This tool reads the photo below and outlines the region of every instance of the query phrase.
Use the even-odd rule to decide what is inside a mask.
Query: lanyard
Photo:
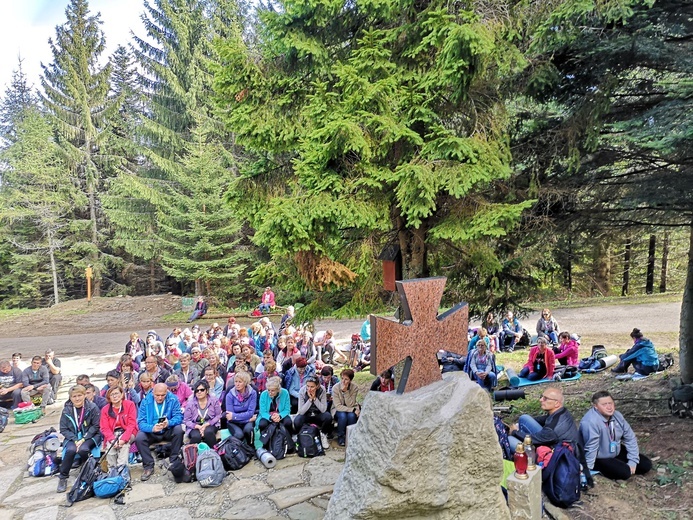
[[[160,418],[164,417],[165,406],[165,402],[160,405],[160,407],[155,403],[154,402],[155,409],[159,418]]]
[[[208,412],[209,406],[209,402],[204,409],[205,410],[200,409],[198,405],[198,415],[200,419],[200,423],[204,423],[205,420]],[[202,413],[204,410],[204,414]]]
[[[77,429],[76,433],[81,434],[82,432],[85,407],[83,406],[79,417],[79,419],[77,415],[77,410],[73,407],[73,411]]]
[[[611,419],[609,421],[605,421],[605,426],[607,429],[609,435],[610,441],[614,442],[616,440],[616,436],[615,427]]]

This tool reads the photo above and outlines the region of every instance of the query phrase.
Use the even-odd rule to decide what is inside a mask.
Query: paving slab
[[[128,516],[128,520],[163,520],[161,519],[170,520],[193,520],[187,508],[176,508],[174,509],[160,509],[156,511],[139,514],[131,516]]]
[[[330,459],[321,457],[317,457],[312,459],[305,467],[305,470],[310,474],[310,485],[316,487],[327,486],[334,485],[343,470],[343,464],[340,464]]]
[[[283,459],[277,461],[277,465],[272,469],[280,469],[291,466],[299,464],[305,464],[306,459],[299,457],[294,454],[287,456]]]
[[[116,515],[110,505],[110,501],[99,499],[92,499],[74,504],[68,511],[65,517],[65,520],[116,520]],[[94,506],[95,501],[99,501],[103,504]],[[80,505],[84,505],[81,509],[77,509],[76,506]]]
[[[325,510],[324,510],[305,502],[289,507],[286,511],[290,519],[295,520],[323,520],[325,515]]]
[[[314,497],[327,493],[331,493],[333,490],[333,486],[326,486],[324,487],[308,487],[290,488],[284,489],[272,494],[268,498],[273,501],[274,501],[278,509],[285,509],[299,503],[304,502]]]
[[[164,497],[165,493],[162,484],[152,483],[135,483],[132,490],[126,493],[125,499],[126,503],[132,503],[140,501],[147,501]]]
[[[311,501],[313,504],[322,509],[325,510],[327,509],[329,503],[329,499],[323,498],[318,498],[320,497],[316,498],[313,498]]]
[[[169,495],[155,500],[145,501],[137,501],[129,503],[126,497],[125,502],[126,508],[124,518],[129,518],[134,515],[150,511],[154,511],[170,507],[172,508],[185,506],[187,507],[191,506],[197,501],[197,497],[192,495],[180,496],[182,495]]]
[[[266,468],[257,460],[253,460],[245,466],[239,470],[231,472],[233,476],[240,479],[243,478],[250,478],[255,476],[267,472]]]
[[[52,507],[43,508],[25,513],[22,520],[57,520],[58,515],[59,511],[59,506],[50,506]]]
[[[284,467],[279,469],[275,468],[268,471],[266,482],[268,484],[276,489],[280,489],[292,486],[301,485],[305,483],[303,476],[304,469],[304,465],[300,464]]]
[[[222,518],[227,519],[252,520],[264,520],[278,516],[277,512],[273,506],[268,502],[248,497],[234,502],[232,506],[226,510]]]
[[[0,499],[11,489],[13,485],[17,480],[24,472],[23,467],[11,466],[7,468],[0,471]],[[57,488],[57,482],[56,485]]]
[[[56,490],[58,482],[58,478],[47,477],[42,478],[25,478],[22,486],[18,490],[4,499],[2,503],[13,506],[30,503],[33,508],[38,508],[64,504],[66,503],[66,493],[57,494]],[[68,490],[72,483],[70,480],[68,486]],[[37,483],[31,483],[32,480]]]
[[[230,486],[228,486],[226,493],[227,497],[233,500],[238,500],[246,497],[266,494],[273,490],[268,485],[261,481],[249,479],[243,479],[232,482]]]

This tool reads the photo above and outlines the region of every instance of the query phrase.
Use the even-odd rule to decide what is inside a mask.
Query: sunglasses
[[[204,388],[199,388],[195,390],[195,393],[202,393],[206,392],[206,389]]]

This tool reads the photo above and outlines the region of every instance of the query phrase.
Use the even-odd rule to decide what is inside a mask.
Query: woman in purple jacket
[[[216,443],[216,434],[220,427],[220,422],[222,414],[220,403],[218,399],[210,394],[208,381],[200,380],[194,386],[194,391],[193,395],[187,402],[184,414],[184,422],[191,444],[197,444],[203,441],[212,448]]]
[[[257,417],[256,413],[257,401],[257,394],[250,384],[251,378],[249,373],[245,372],[238,372],[234,378],[234,387],[226,394],[226,415],[229,433],[240,440],[245,440],[249,446],[253,447],[253,439],[254,423]]]

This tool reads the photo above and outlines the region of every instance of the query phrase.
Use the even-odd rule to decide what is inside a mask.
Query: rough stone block
[[[327,487],[316,488],[312,487],[290,488],[285,489],[272,494],[268,498],[275,502],[278,509],[285,509],[294,505],[308,500],[312,498],[323,494],[332,492],[332,486],[325,486]]]
[[[542,497],[541,486],[542,482],[541,469],[537,468],[536,470],[528,471],[529,479],[519,479],[513,474],[509,475],[507,479],[508,501],[511,517],[515,520],[540,520],[542,517]]]
[[[364,402],[361,417],[351,433],[344,469],[335,485],[325,518],[330,520],[353,519],[399,519],[477,520],[481,518],[509,520],[510,515],[499,485],[503,472],[502,455],[493,423],[492,412],[488,394],[462,372],[446,373],[443,380],[406,394],[370,392]]]
[[[308,503],[300,503],[287,509],[286,512],[291,520],[322,520],[324,517],[325,511]]]
[[[310,485],[316,487],[323,486],[334,485],[342,471],[343,467],[343,464],[338,463],[326,457],[317,457],[310,460],[310,462],[305,466],[305,470],[310,474]]]
[[[251,498],[245,498],[236,502],[229,508],[225,512],[222,518],[227,519],[252,520],[264,520],[277,516],[277,511],[269,503]]]
[[[261,495],[270,492],[271,488],[266,484],[264,482],[250,479],[243,479],[232,482],[232,483],[227,490],[227,496],[235,501],[246,497]]]
[[[266,480],[268,484],[276,489],[280,489],[292,486],[300,485],[304,484],[303,476],[304,466],[302,465],[296,465],[287,467],[279,469],[270,469]]]

